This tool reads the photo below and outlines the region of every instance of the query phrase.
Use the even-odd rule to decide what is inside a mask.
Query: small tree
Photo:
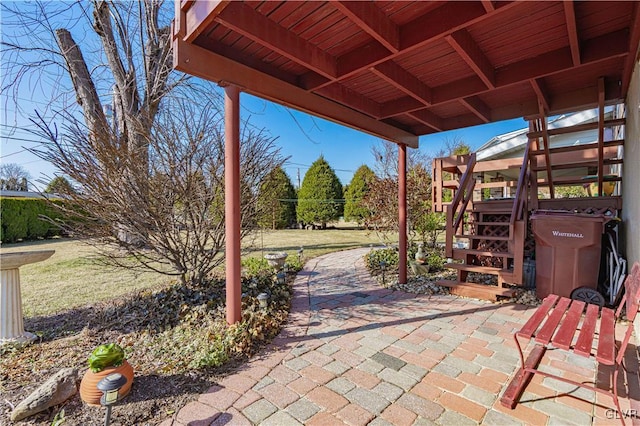
[[[258,224],[262,227],[267,227],[273,229],[281,229],[289,226],[296,221],[296,193],[289,177],[281,167],[276,167],[272,172],[265,177],[260,186],[260,190],[258,196],[258,203],[261,213],[258,218]]]
[[[57,194],[62,195],[75,193],[75,190],[69,181],[65,177],[61,176],[57,176],[51,180],[48,184],[44,191],[45,193],[52,194]]]
[[[78,184],[81,190],[68,196],[67,206],[78,206],[68,210],[64,227],[96,246],[108,262],[117,266],[146,268],[165,274],[179,276],[184,284],[200,285],[206,283],[209,273],[224,261],[225,230],[224,220],[224,125],[216,102],[196,104],[191,100],[177,99],[160,110],[148,141],[150,162],[141,162],[129,154],[130,146],[111,134],[103,135],[98,145],[85,126],[69,117],[61,133],[39,122],[39,135],[48,141],[36,154],[63,170]],[[256,200],[259,184],[272,169],[283,162],[271,138],[247,126],[241,136],[241,205],[242,237],[248,234],[258,212]],[[121,238],[123,230],[137,238]],[[142,191],[135,181],[148,183]],[[144,247],[136,244],[144,236]]]
[[[407,215],[409,232],[416,236],[419,241],[435,248],[438,235],[443,229],[442,219],[441,215],[432,212],[431,199],[431,177],[423,165],[419,164],[409,169],[407,175]]]
[[[322,228],[325,228],[327,222],[339,219],[343,212],[343,191],[342,186],[335,172],[326,161],[322,155],[312,165],[306,173],[299,191],[298,196],[297,219],[305,223],[320,224]]]
[[[345,198],[344,212],[345,220],[350,221],[356,221],[359,225],[366,224],[371,212],[363,205],[363,200],[370,190],[371,183],[375,181],[376,177],[374,172],[367,165],[361,165],[356,171],[344,194]]]
[[[378,148],[373,151],[376,161],[376,169],[382,173],[383,178],[377,178],[370,184],[370,188],[361,204],[368,209],[371,214],[369,223],[384,242],[391,242],[390,233],[396,234],[398,230],[398,196],[397,153],[390,144],[391,148]],[[431,178],[426,165],[430,163],[428,156],[414,155],[408,155],[407,186],[407,218],[408,232],[410,239],[416,239],[435,248],[437,239],[443,228],[443,216],[432,212],[430,201],[431,197]]]
[[[0,189],[4,190],[19,191],[28,191],[28,181],[30,177],[29,173],[21,166],[15,163],[8,163],[0,165]]]

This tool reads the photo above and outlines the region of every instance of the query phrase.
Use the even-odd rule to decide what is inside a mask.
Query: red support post
[[[407,149],[406,145],[398,144],[398,195],[399,217],[399,273],[398,282],[404,285],[407,281],[407,201],[406,178],[406,165]]]
[[[240,194],[240,172],[239,109],[240,96],[238,86],[228,86],[224,88],[225,94],[225,229],[226,283],[226,302],[227,306],[226,317],[228,323],[233,324],[240,321],[242,316],[241,309],[241,237]]]

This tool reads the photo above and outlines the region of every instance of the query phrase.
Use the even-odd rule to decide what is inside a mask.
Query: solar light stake
[[[269,296],[267,293],[262,293],[258,294],[257,298],[259,302],[259,305],[262,310],[266,310],[268,306]]]
[[[386,261],[382,260],[379,264],[382,271],[382,283],[384,287],[386,285],[385,281],[385,277],[386,265],[387,265]]]
[[[97,388],[104,393],[100,401],[101,405],[106,406],[105,422],[105,426],[110,426],[111,407],[118,401],[119,391],[127,382],[127,378],[119,373],[115,373],[107,376],[98,382]]]

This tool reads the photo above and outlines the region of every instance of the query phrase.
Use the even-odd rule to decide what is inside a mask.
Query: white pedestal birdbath
[[[278,271],[284,267],[285,261],[288,255],[286,252],[277,252],[273,253],[268,253],[263,256],[267,261],[269,265]]]
[[[44,250],[40,251],[7,253],[0,253],[0,346],[7,345],[11,345],[20,346],[32,343],[36,339],[35,335],[24,330],[22,308],[19,267],[23,265],[43,261],[47,259],[54,254],[55,250]]]

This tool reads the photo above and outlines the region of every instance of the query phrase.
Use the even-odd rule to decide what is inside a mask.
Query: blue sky
[[[371,150],[372,146],[380,143],[380,139],[361,132],[272,103],[243,93],[241,100],[243,118],[250,117],[255,126],[268,128],[273,136],[279,136],[277,143],[282,149],[283,155],[291,157],[285,168],[293,183],[297,186],[297,172],[299,168],[302,180],[307,169],[321,154],[333,168],[343,184],[348,184],[355,170],[362,164],[373,165],[374,159]],[[419,149],[433,156],[443,147],[444,140],[461,139],[475,150],[494,136],[526,127],[527,123],[522,118],[466,128],[419,137]]]
[[[302,181],[309,166],[322,154],[334,170],[343,184],[348,184],[355,170],[363,164],[373,166],[374,160],[371,150],[372,146],[381,143],[380,139],[352,129],[245,94],[241,94],[241,114],[244,119],[249,118],[253,125],[259,128],[266,128],[274,137],[278,137],[276,144],[280,147],[284,156],[289,158],[284,168],[296,186],[298,170]],[[2,102],[0,159],[2,163],[18,163],[30,173],[33,184],[40,179],[46,180],[57,173],[53,166],[30,153],[24,149],[37,146],[37,138],[21,128],[29,125],[28,119],[20,115],[15,122],[13,112],[16,107],[11,101],[4,98]],[[445,140],[458,138],[476,149],[494,136],[525,127],[526,123],[522,118],[433,134],[420,138],[420,150],[432,155],[436,154],[443,146]],[[21,97],[18,101],[22,110],[31,112],[41,106],[37,101],[33,102],[25,97]],[[18,125],[18,129],[13,129],[14,124]]]

